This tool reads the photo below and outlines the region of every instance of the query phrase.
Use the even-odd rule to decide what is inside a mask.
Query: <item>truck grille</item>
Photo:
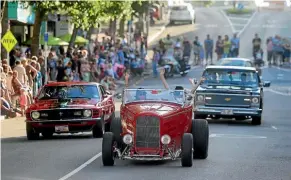
[[[136,147],[151,148],[158,148],[160,144],[160,121],[159,117],[153,116],[141,116],[137,118],[136,123]]]
[[[216,106],[233,107],[250,107],[251,103],[251,101],[249,101],[245,100],[248,99],[252,100],[250,96],[242,95],[235,95],[217,94],[212,94],[210,95],[205,95],[205,102],[207,106]],[[211,99],[208,98],[210,97]]]
[[[50,110],[42,110],[38,111],[40,114],[40,116],[39,120],[67,120],[76,119],[80,119],[84,118],[83,113],[83,109],[54,109]]]

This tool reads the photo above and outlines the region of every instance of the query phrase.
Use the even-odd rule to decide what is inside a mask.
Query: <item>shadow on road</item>
[[[251,120],[249,119],[237,121],[238,120],[225,119],[213,120],[215,119],[211,119],[207,121],[209,122],[207,123],[212,124],[223,125],[238,126],[254,126],[251,124]],[[255,125],[254,127],[256,127]]]

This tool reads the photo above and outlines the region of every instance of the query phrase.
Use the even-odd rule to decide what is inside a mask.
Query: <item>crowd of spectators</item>
[[[96,82],[103,84],[106,89],[110,91],[116,90],[117,86],[117,81],[122,79],[126,71],[131,71],[132,76],[142,76],[146,63],[146,52],[147,47],[146,38],[142,38],[134,47],[129,46],[126,40],[119,40],[115,41],[104,37],[101,42],[92,40],[87,46],[80,46],[77,48],[69,48],[65,51],[65,47],[60,46],[51,48],[48,54],[47,61],[47,74],[45,70],[45,62],[44,53],[41,49],[37,56],[31,56],[29,48],[23,52],[18,48],[14,49],[10,54],[9,61],[6,59],[1,60],[0,70],[1,74],[1,114],[10,117],[14,117],[19,114],[23,116],[26,108],[33,102],[40,89],[46,82],[55,81],[61,82],[66,81],[73,81]]]

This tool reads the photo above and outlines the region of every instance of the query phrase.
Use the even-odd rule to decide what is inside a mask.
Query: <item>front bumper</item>
[[[214,115],[231,116],[261,116],[262,112],[262,109],[258,108],[243,108],[225,107],[213,107],[201,106],[197,106],[194,110],[194,114],[209,115]],[[224,111],[233,112],[228,114],[224,113]]]
[[[39,121],[31,120],[26,120],[27,123],[37,132],[42,132],[46,131],[58,133],[67,133],[82,132],[86,132],[91,131],[93,127],[97,124],[97,122],[101,120],[101,118],[92,118],[90,119],[85,119],[87,120],[82,119],[64,120],[43,120]],[[68,129],[65,131],[56,131],[56,127],[58,127],[59,126],[66,126]]]

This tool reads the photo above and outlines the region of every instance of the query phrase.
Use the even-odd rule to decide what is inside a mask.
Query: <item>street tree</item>
[[[28,6],[29,5],[33,6],[34,7],[35,15],[35,21],[33,27],[33,33],[31,47],[31,51],[32,55],[36,55],[38,54],[39,46],[39,40],[41,25],[42,21],[46,20],[47,14],[53,12],[57,12],[57,11],[62,9],[66,7],[65,6],[64,2],[60,1],[29,1],[25,2],[21,2]]]

